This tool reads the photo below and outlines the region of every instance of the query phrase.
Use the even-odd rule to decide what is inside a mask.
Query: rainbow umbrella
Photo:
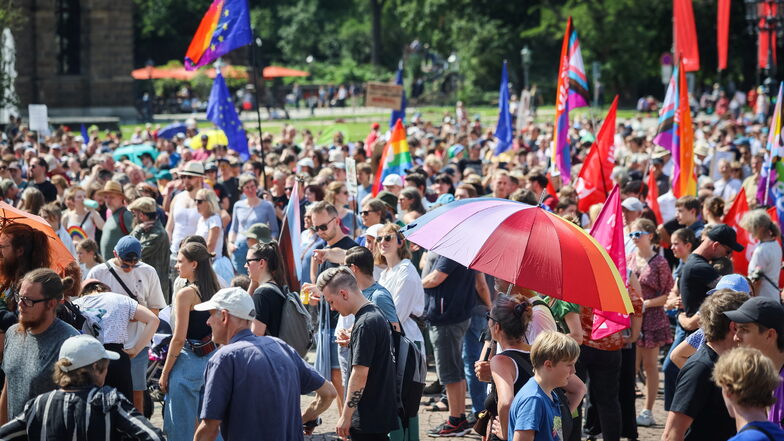
[[[492,198],[478,198],[456,201],[440,207],[426,214],[407,226],[403,232],[407,239],[426,249],[451,259],[465,266],[526,288],[570,302],[605,311],[632,313],[632,305],[618,270],[604,248],[583,229],[541,208],[509,200]]]

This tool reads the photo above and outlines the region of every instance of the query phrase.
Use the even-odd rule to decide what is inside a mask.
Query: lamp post
[[[529,69],[531,61],[532,53],[527,45],[522,48],[520,52],[522,65],[523,69],[523,88],[528,91],[529,88]]]
[[[766,65],[766,72],[768,77],[765,81],[766,85],[775,83],[776,67],[775,56],[774,31],[779,38],[784,37],[784,0],[744,0],[745,8],[745,16],[747,23],[747,30],[752,36],[754,33],[767,32],[768,40],[768,47]],[[757,81],[759,84],[759,78],[760,72],[758,59],[757,70]]]

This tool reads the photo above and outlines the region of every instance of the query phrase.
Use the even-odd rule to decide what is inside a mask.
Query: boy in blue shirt
[[[778,424],[768,421],[766,409],[776,402],[776,398],[773,393],[779,382],[779,376],[772,361],[756,349],[740,347],[721,355],[715,366],[713,373],[713,381],[721,388],[724,401],[730,416],[734,418],[738,433],[727,441],[777,441],[784,440],[784,432]]]
[[[562,429],[562,418],[558,396],[553,390],[558,387],[566,387],[569,377],[575,374],[575,366],[580,350],[576,342],[569,336],[553,331],[544,331],[536,339],[531,350],[531,361],[534,371],[534,375],[515,396],[510,409],[508,434],[513,434],[512,441],[560,441],[564,439]]]

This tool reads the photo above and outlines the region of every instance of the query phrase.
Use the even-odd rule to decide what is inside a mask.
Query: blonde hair
[[[336,205],[335,199],[340,190],[346,187],[344,183],[338,181],[334,181],[328,184],[327,189],[324,200],[331,204]]]
[[[727,393],[738,404],[744,407],[757,408],[764,408],[770,406],[776,402],[773,392],[779,384],[780,380],[772,361],[757,349],[740,347],[733,349],[720,357],[714,368],[713,375],[713,381]]]
[[[699,309],[700,319],[700,325],[704,332],[706,341],[711,342],[723,340],[728,335],[730,324],[730,320],[723,312],[738,310],[743,303],[750,298],[747,294],[727,289],[722,289],[707,297]]]
[[[777,238],[781,237],[781,232],[779,226],[774,222],[772,220],[764,209],[756,209],[745,213],[740,222],[740,226],[749,232],[753,236],[758,239],[764,234],[765,230],[769,231],[773,237]]]
[[[61,388],[69,388],[90,386],[96,384],[98,375],[108,368],[109,363],[109,359],[101,359],[91,364],[73,370],[65,373],[62,368],[71,366],[72,364],[68,359],[62,358],[55,363],[53,375],[53,382]]]
[[[196,196],[197,199],[203,198],[209,206],[211,214],[220,214],[220,207],[218,199],[216,194],[213,190],[207,189],[201,189],[197,191]]]
[[[400,232],[400,228],[398,225],[391,223],[387,223],[379,229],[376,235],[376,239],[377,243],[380,243],[380,237],[385,233],[390,233],[394,235],[400,245],[397,250],[398,257],[402,260],[405,259],[410,259],[412,256],[407,241]],[[375,256],[375,263],[379,265],[387,265],[386,259],[380,251],[380,247],[377,246],[374,252]]]
[[[575,361],[579,357],[580,351],[579,346],[575,340],[565,334],[554,331],[544,331],[538,335],[531,349],[530,353],[532,365],[535,370],[543,366],[548,359],[554,363]]]

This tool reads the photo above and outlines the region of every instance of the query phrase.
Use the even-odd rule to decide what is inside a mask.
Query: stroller
[[[159,381],[168,352],[169,344],[173,335],[173,331],[170,322],[172,309],[170,305],[159,311],[159,316],[160,322],[157,330],[153,337],[153,342],[149,350],[149,362],[146,373],[147,389],[148,394],[145,394],[145,401],[150,400],[145,403],[145,409],[150,409],[149,413],[152,414],[153,400],[163,404],[164,398],[164,393],[160,390]]]

